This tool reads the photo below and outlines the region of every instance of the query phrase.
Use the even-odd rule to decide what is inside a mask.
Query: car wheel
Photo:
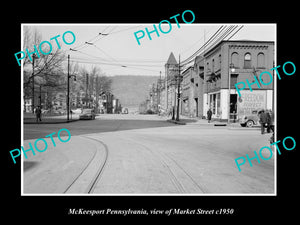
[[[248,122],[247,120],[246,126],[248,127],[252,127],[254,124],[255,123],[251,120],[249,120]]]

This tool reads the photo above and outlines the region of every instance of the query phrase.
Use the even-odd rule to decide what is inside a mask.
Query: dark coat
[[[212,112],[213,111],[209,110],[207,112],[207,116],[208,120],[211,120]]]
[[[36,108],[36,112],[35,110],[36,115],[40,115],[41,113],[41,109],[40,108]]]
[[[267,123],[269,121],[268,116],[265,112],[261,112],[263,113],[260,113],[260,123],[265,124],[263,123]]]

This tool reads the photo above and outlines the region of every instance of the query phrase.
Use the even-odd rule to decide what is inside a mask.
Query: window
[[[215,68],[215,63],[213,58],[212,60],[212,71],[213,73],[215,71],[214,66]]]
[[[208,74],[209,71],[210,73],[209,62],[207,62],[207,63],[207,70],[206,68]]]
[[[233,52],[235,53],[232,53],[231,58],[231,63],[235,66],[233,67],[238,68],[239,66],[239,61],[238,63],[239,59],[238,61],[239,56],[237,52]]]
[[[250,53],[246,53],[244,57],[244,68],[249,69],[247,68],[251,68],[252,65],[251,60],[251,54]]]
[[[231,78],[230,83],[231,88],[235,89],[235,85],[238,81],[238,74],[231,74]]]
[[[265,68],[265,58],[264,53],[259,53],[257,56],[257,67],[260,68]]]

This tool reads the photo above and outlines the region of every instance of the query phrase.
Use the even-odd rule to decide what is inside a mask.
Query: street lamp
[[[229,67],[228,80],[228,90],[229,88],[228,97],[228,123],[230,123],[230,101],[231,97],[230,99],[231,93],[230,94],[231,90],[231,74],[235,72],[235,68],[233,63],[230,63]]]

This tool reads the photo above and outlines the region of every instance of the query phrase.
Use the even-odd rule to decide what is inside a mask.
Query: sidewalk
[[[216,120],[213,119],[209,124],[208,121],[209,120],[197,118],[191,118],[186,116],[180,115],[179,121],[173,120],[169,118],[166,117],[166,120],[169,122],[181,125],[186,125],[187,123],[198,124],[204,125],[221,126],[226,126],[227,124],[227,122],[223,122]]]
[[[199,125],[218,126],[227,126],[228,129],[243,129],[241,130],[248,129],[260,129],[260,126],[255,126],[250,128],[248,127],[242,127],[238,121],[236,122],[232,122],[228,124],[228,122],[226,121],[221,121],[218,119],[212,119],[210,123],[209,124],[207,119],[194,118],[190,118],[186,116],[180,115],[180,119],[179,121],[173,120],[169,118],[166,117],[166,121],[169,122],[181,125],[192,124]]]
[[[79,116],[78,114],[74,114],[69,116],[69,121],[67,121],[67,115],[51,116],[42,116],[41,119],[43,121],[38,121],[37,123],[35,115],[31,114],[24,114],[23,117],[23,123],[26,124],[54,124],[72,122],[77,121],[79,120]]]

